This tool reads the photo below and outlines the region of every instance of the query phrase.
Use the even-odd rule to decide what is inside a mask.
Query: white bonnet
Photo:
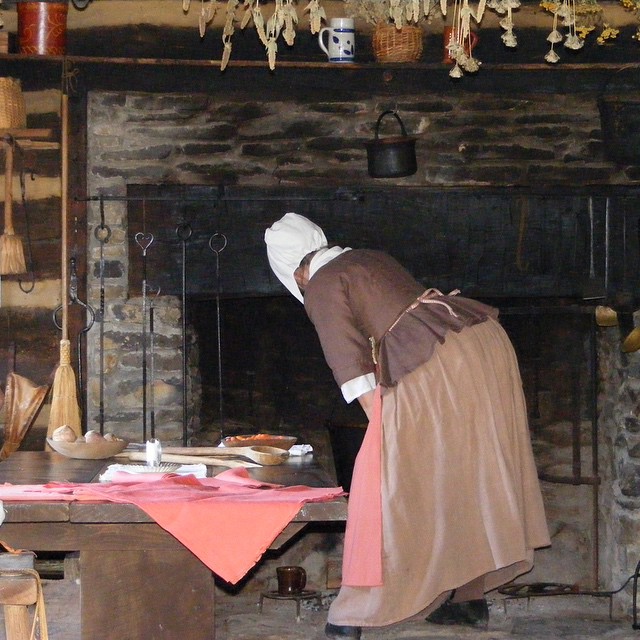
[[[264,237],[267,248],[267,254],[270,266],[274,273],[280,281],[299,301],[303,303],[303,297],[295,280],[294,273],[300,262],[307,254],[327,246],[327,240],[321,228],[305,217],[295,213],[289,212],[267,229]]]

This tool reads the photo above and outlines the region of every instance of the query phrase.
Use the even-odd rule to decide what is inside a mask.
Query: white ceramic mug
[[[320,47],[327,56],[330,62],[334,62],[349,63],[354,61],[355,49],[355,31],[354,20],[351,18],[331,18],[329,27],[325,27],[320,30],[318,38]],[[324,43],[324,34],[327,33],[327,44]]]

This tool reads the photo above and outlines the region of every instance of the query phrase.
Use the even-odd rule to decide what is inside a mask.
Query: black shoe
[[[328,622],[325,627],[325,635],[329,638],[335,638],[339,639],[344,638],[349,638],[359,640],[361,636],[361,627],[353,626],[344,626],[334,625]]]
[[[426,617],[426,621],[434,624],[445,625],[463,625],[487,628],[489,618],[488,605],[486,599],[478,599],[469,601],[456,603],[449,601],[444,602],[441,606]]]

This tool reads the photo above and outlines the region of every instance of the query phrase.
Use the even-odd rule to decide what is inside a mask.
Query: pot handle
[[[379,130],[381,122],[384,117],[388,115],[393,115],[397,120],[401,128],[402,136],[407,137],[406,130],[402,121],[395,110],[387,110],[382,113],[379,117],[376,124],[375,131],[375,140],[379,140]]]

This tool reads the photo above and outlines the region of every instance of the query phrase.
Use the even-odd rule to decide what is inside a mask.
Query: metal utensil
[[[154,234],[139,232],[135,234],[135,241],[142,251],[142,288],[141,292],[142,298],[142,394],[142,414],[143,432],[142,437],[143,441],[147,441],[147,251],[154,241]]]

